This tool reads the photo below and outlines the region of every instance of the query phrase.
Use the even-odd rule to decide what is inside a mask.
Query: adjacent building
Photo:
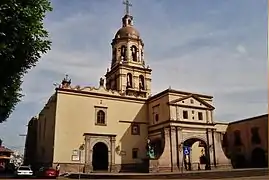
[[[10,165],[11,154],[12,156],[13,151],[3,146],[2,145],[0,142],[0,172],[3,172],[7,170],[8,168],[9,163]]]
[[[250,167],[254,168],[261,167],[268,167],[268,114],[259,116],[253,117],[229,123],[226,132],[224,136],[223,146],[227,157],[231,159],[232,164],[234,168],[243,168]]]
[[[28,126],[26,139],[25,143],[25,147],[27,147],[27,149],[25,149],[24,156],[24,164],[29,164],[33,165],[34,168],[37,161],[37,155],[36,157],[37,149],[37,140],[38,131],[37,133],[38,127],[38,122],[37,124],[38,117],[33,117],[28,123],[27,128]]]
[[[116,33],[112,41],[112,50],[111,65],[106,72],[105,79],[100,78],[99,87],[87,87],[73,86],[69,77],[64,78],[61,84],[55,91],[39,114],[29,122],[27,135],[25,156],[27,164],[54,166],[59,163],[63,172],[69,171],[76,172],[80,165],[80,170],[87,173],[100,170],[109,172],[142,171],[146,169],[151,172],[155,172],[206,169],[230,167],[230,160],[226,157],[222,148],[222,140],[228,125],[215,122],[214,115],[213,96],[176,90],[169,88],[155,95],[151,95],[151,74],[152,70],[147,63],[144,52],[144,43],[139,33],[134,27],[133,18],[127,11],[122,20],[122,26]]]

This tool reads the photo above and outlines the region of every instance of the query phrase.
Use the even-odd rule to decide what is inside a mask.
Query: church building
[[[143,171],[156,172],[168,172],[230,167],[230,160],[226,158],[222,145],[222,139],[228,124],[214,122],[214,115],[213,96],[181,91],[169,88],[155,95],[151,95],[151,75],[152,71],[144,55],[144,43],[138,31],[134,28],[133,17],[129,12],[129,2],[126,1],[126,12],[122,19],[122,26],[116,33],[111,44],[112,48],[111,67],[107,69],[104,79],[100,78],[99,87],[87,87],[73,86],[70,78],[66,76],[39,114],[31,119],[29,123],[25,151],[26,162],[37,168],[44,165],[55,166],[60,163],[62,172],[82,172],[89,173],[98,171],[117,172]]]

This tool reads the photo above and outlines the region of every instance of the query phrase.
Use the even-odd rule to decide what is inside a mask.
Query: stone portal
[[[108,134],[84,133],[85,139],[85,172],[88,173],[95,171],[101,170],[103,171],[114,172],[115,166],[115,139],[116,135]]]

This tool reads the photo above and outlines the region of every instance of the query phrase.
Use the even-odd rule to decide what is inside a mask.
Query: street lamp
[[[26,143],[27,139],[25,139],[23,151],[23,163],[25,163],[24,160],[25,160],[26,152]],[[27,138],[27,134],[19,134],[20,138],[21,137]],[[22,152],[21,151],[21,153],[22,153]]]

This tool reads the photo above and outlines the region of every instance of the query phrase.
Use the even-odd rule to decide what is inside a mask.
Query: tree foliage
[[[22,78],[30,69],[36,65],[42,54],[46,53],[50,48],[51,43],[48,37],[48,33],[45,29],[43,23],[46,13],[52,10],[49,0],[1,0],[0,3],[0,123],[6,120],[14,109],[16,105],[21,99],[22,96],[21,91]]]

